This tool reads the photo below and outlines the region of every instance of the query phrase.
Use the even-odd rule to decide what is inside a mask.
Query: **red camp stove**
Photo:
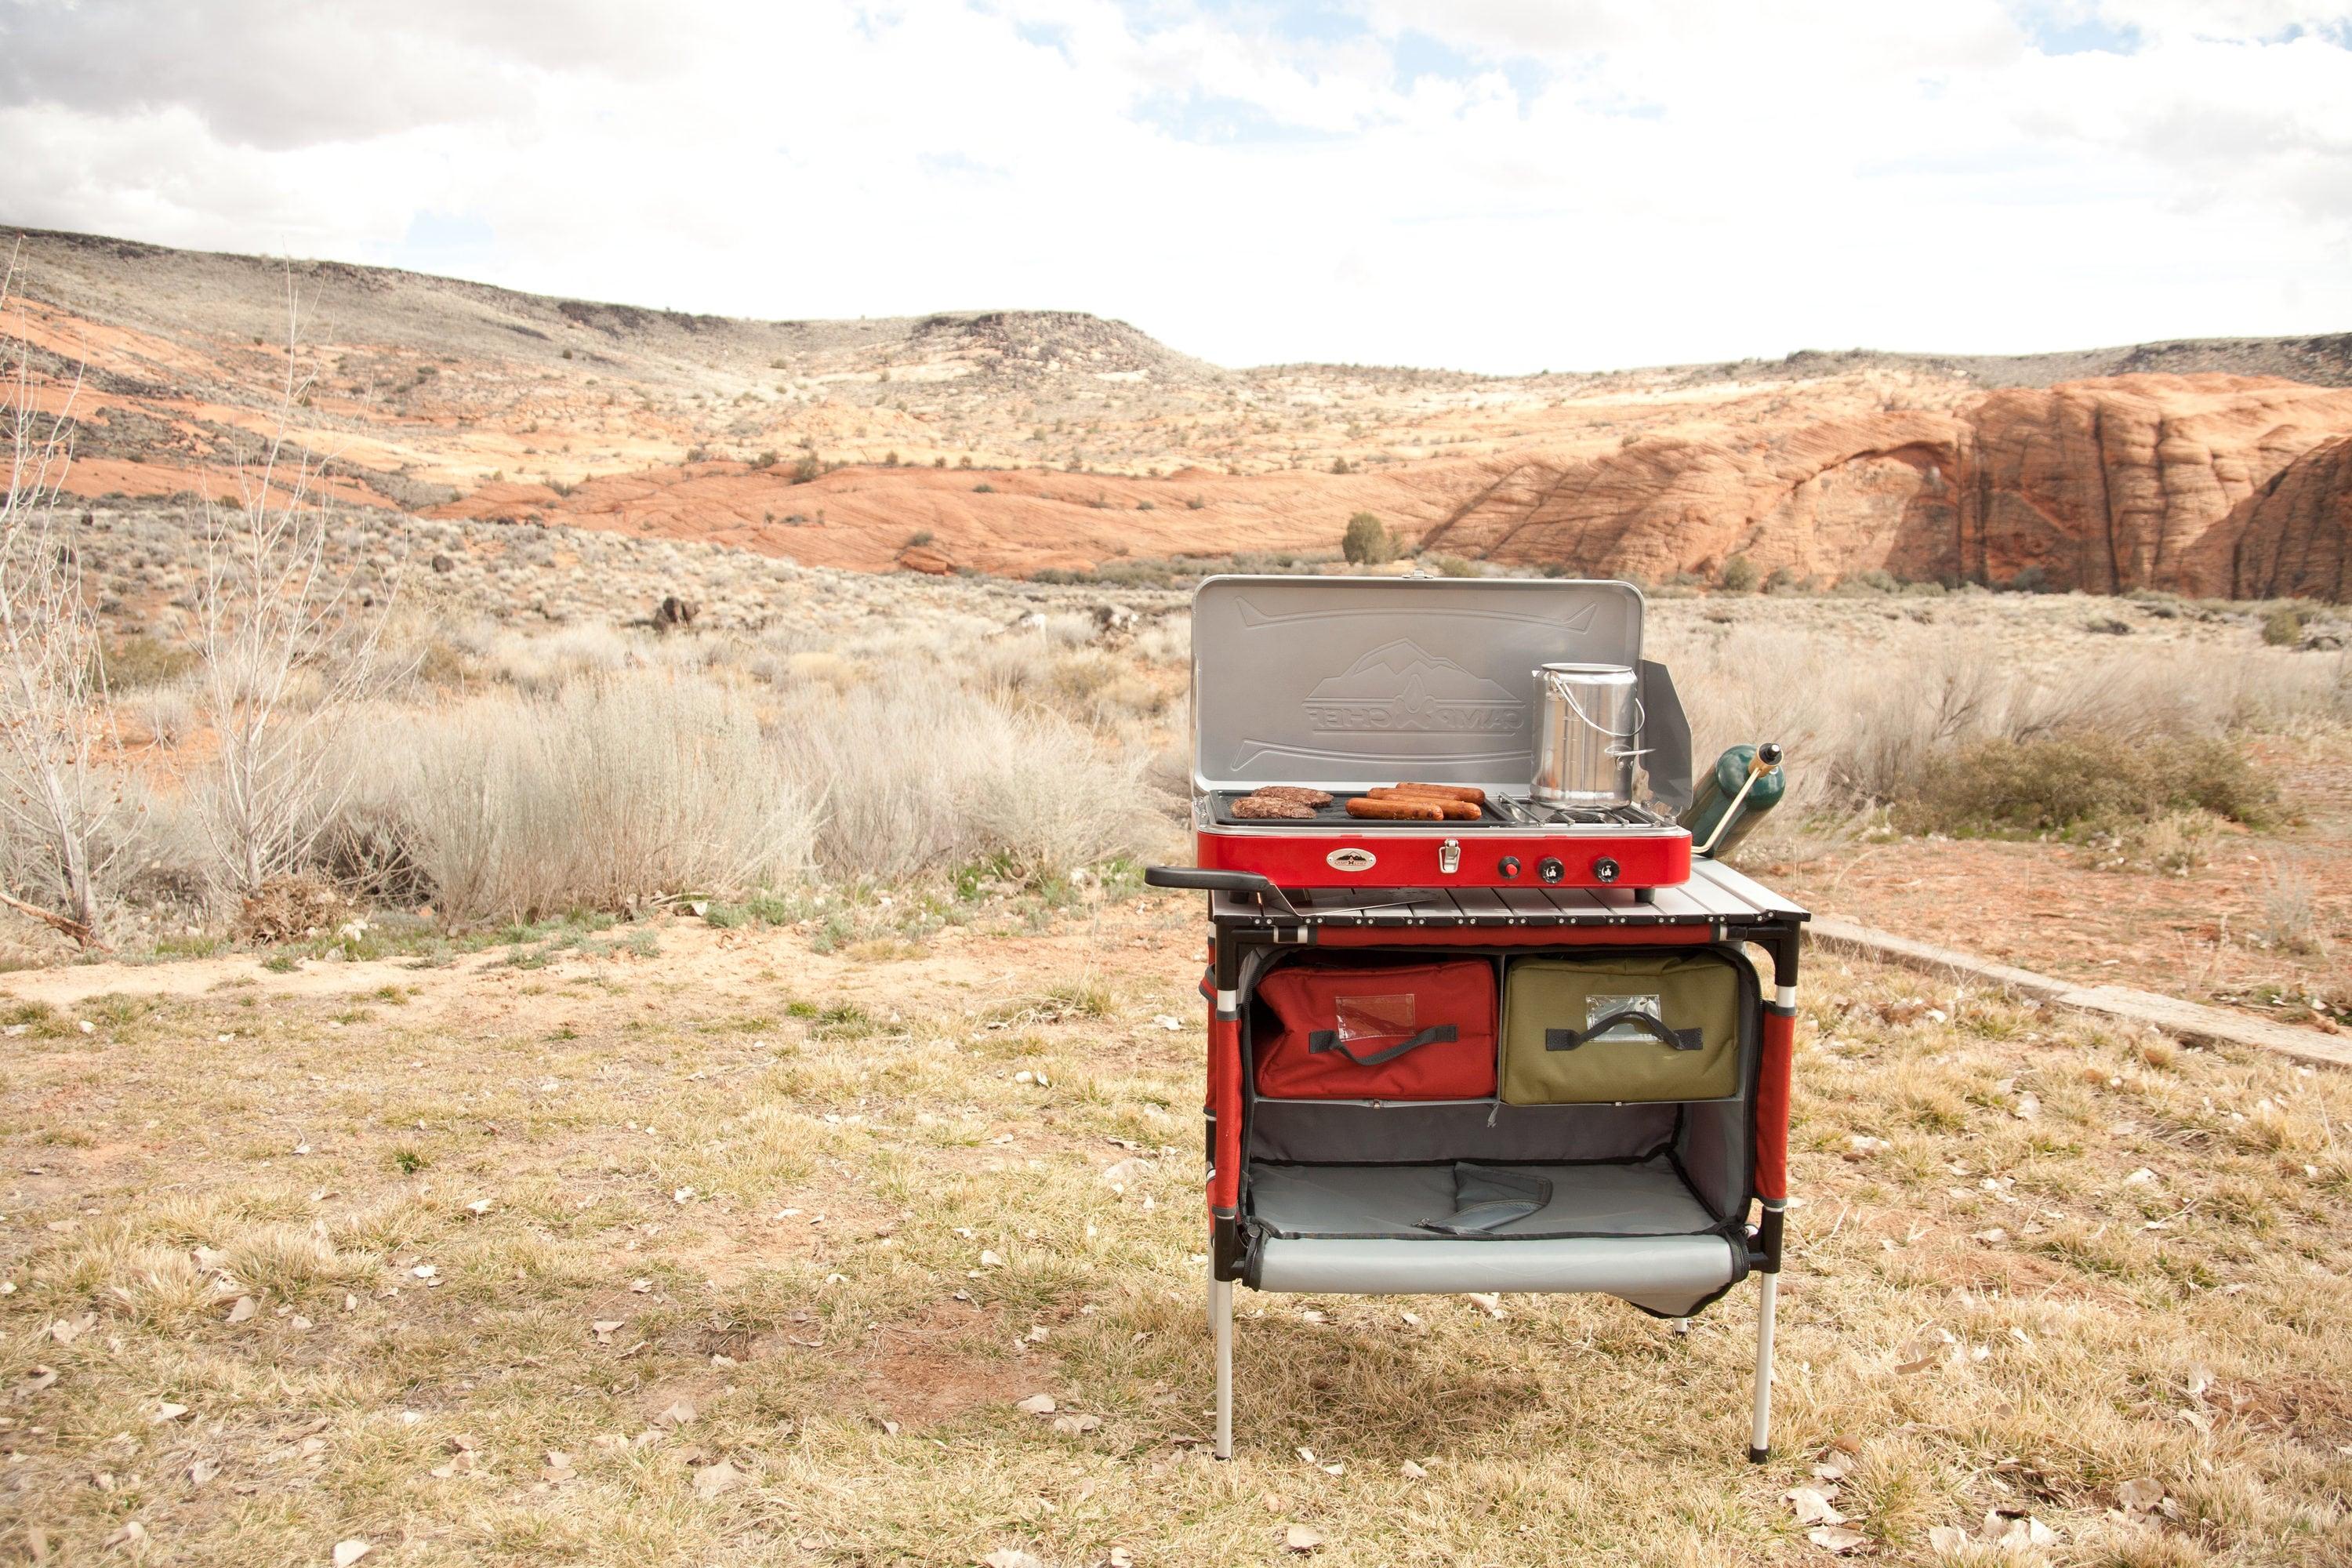
[[[1479,820],[1428,824],[1350,817],[1340,792],[1310,820],[1254,821],[1236,817],[1232,808],[1246,791],[1208,792],[1196,804],[1196,863],[1202,868],[1257,872],[1289,889],[1381,886],[1438,889],[1449,887],[1506,888],[1521,885],[1631,889],[1642,900],[1657,887],[1679,885],[1689,879],[1691,855],[1690,834],[1659,812],[1639,805],[1591,809],[1545,806],[1525,797],[1496,793],[1481,805]]]
[[[1201,868],[1260,873],[1285,889],[1623,888],[1641,895],[1690,877],[1691,837],[1667,813],[1689,804],[1689,733],[1664,667],[1641,659],[1643,598],[1625,583],[1280,577],[1212,579],[1193,604],[1196,861]],[[1654,802],[1545,803],[1535,786],[1541,712],[1535,671],[1562,662],[1638,672],[1640,728],[1626,748],[1644,763]],[[1408,783],[1475,786],[1486,795],[1477,819],[1428,823],[1349,816],[1348,800],[1374,788]],[[1307,786],[1334,796],[1309,819],[1265,820],[1236,816],[1235,804],[1266,784]]]

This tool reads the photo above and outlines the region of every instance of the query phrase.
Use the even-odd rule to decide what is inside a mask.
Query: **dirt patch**
[[[2096,847],[2042,842],[1906,838],[1839,849],[1806,863],[1756,868],[1793,899],[1858,922],[2034,971],[2095,984],[2116,984],[2328,1029],[2352,1012],[2342,961],[2352,942],[2352,760],[2306,745],[2268,759],[2285,785],[2289,823],[2260,832],[2218,829],[2202,861],[2176,872],[2106,867],[2113,856]],[[2289,931],[2280,907],[2299,895],[2310,910],[2307,921]]]

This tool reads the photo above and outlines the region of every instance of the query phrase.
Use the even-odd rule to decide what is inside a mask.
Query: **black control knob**
[[[1499,875],[1506,879],[1517,879],[1521,871],[1521,863],[1517,857],[1506,856],[1499,859],[1496,868]]]
[[[1547,857],[1538,863],[1538,871],[1540,880],[1548,884],[1559,882],[1564,875],[1564,865],[1558,858]]]
[[[1592,874],[1596,880],[1603,885],[1614,883],[1621,874],[1621,868],[1614,859],[1607,857],[1596,858],[1591,868]]]

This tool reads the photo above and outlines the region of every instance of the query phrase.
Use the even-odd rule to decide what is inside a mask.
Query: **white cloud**
[[[1184,350],[1232,363],[1311,357],[1507,369],[1593,367],[1856,344],[1997,352],[2201,333],[2343,330],[2352,306],[2352,29],[2290,4],[2009,6],[1979,0],[1922,7],[1835,0],[1753,7],[1661,0],[1534,6],[1500,0],[1367,0],[1357,11],[1071,0],[731,6],[710,0],[512,7],[425,0],[295,8],[247,0],[195,7],[112,0],[0,1],[0,219],[208,247],[445,266],[518,288],[771,317],[877,314],[992,304],[1086,309],[1126,318]]]

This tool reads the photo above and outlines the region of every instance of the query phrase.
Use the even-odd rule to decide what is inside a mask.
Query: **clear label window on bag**
[[[1590,994],[1587,998],[1583,1028],[1588,1031],[1611,1016],[1629,1012],[1636,1012],[1663,1022],[1660,994],[1655,993],[1625,994]],[[1655,1037],[1630,1024],[1621,1023],[1591,1039],[1602,1043],[1653,1043]]]
[[[1408,1037],[1417,1033],[1414,994],[1393,994],[1342,996],[1334,998],[1336,1031],[1342,1043]]]

